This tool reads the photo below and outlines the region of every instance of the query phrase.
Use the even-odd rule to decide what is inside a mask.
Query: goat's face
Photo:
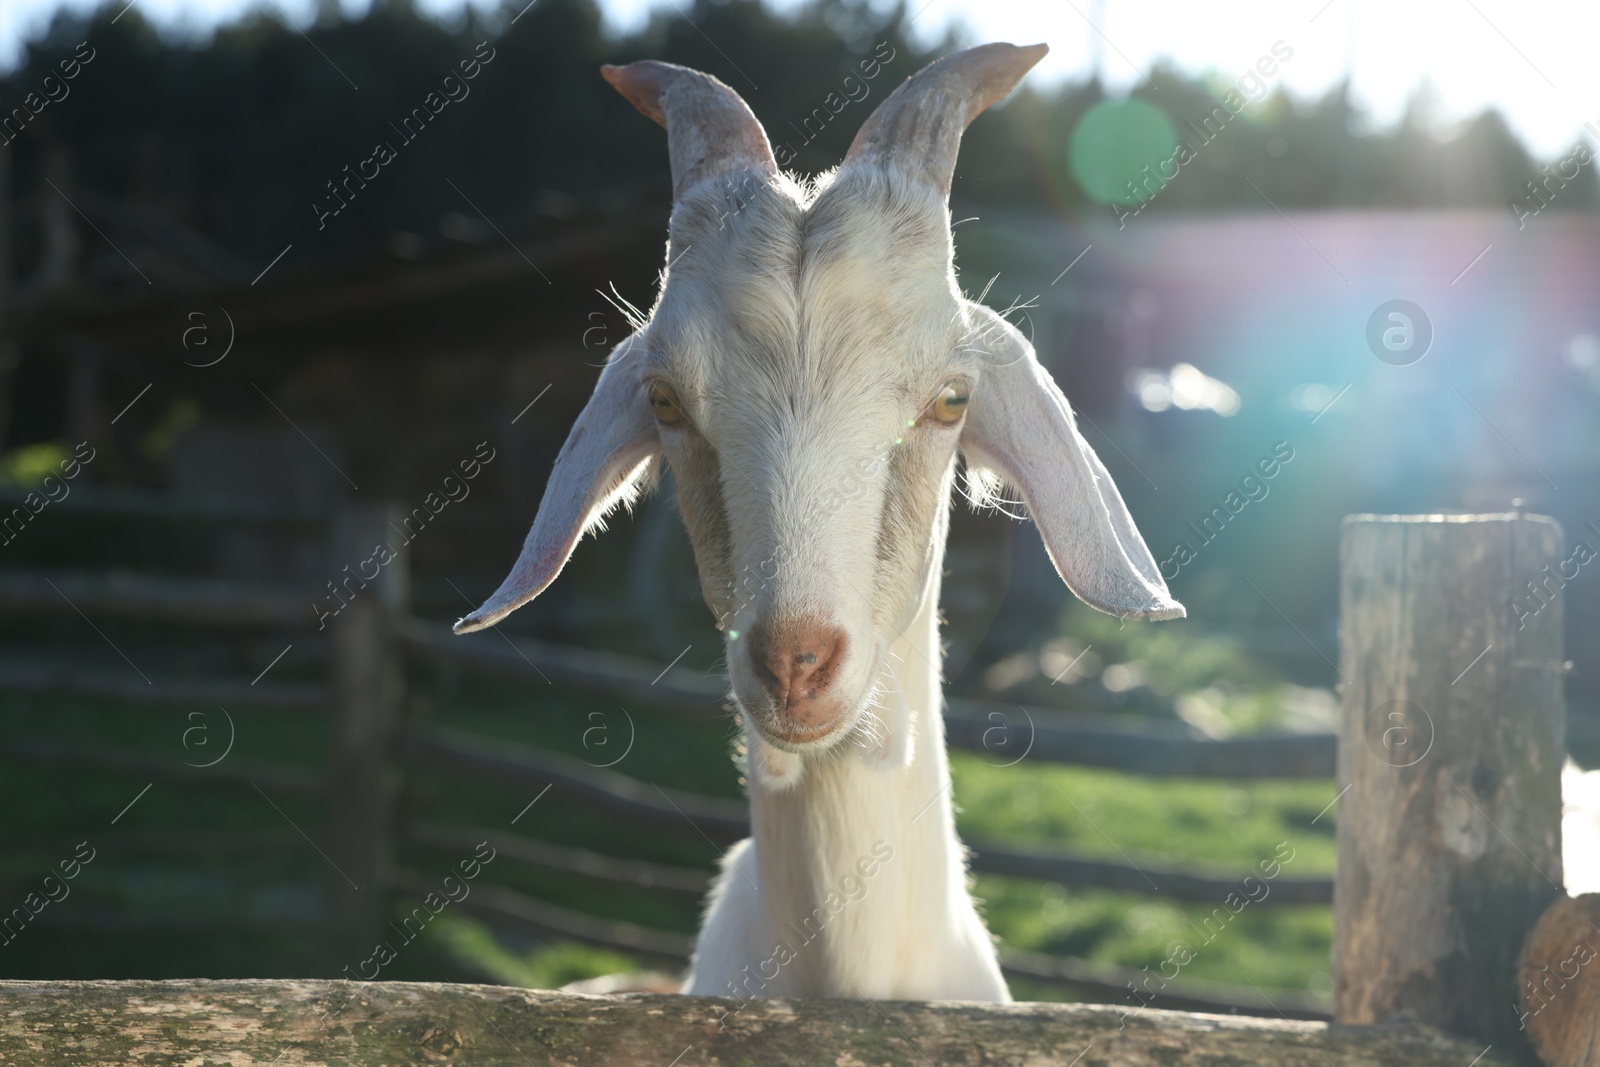
[[[981,370],[977,353],[965,343],[970,326],[949,272],[949,225],[942,199],[925,187],[857,170],[816,191],[746,173],[731,183],[707,182],[682,197],[672,217],[671,272],[647,329],[639,372],[643,393],[654,401],[662,452],[674,473],[706,596],[727,637],[729,671],[739,702],[768,740],[791,749],[826,745],[848,731],[880,678],[889,641],[915,617],[940,549],[939,528],[968,398]]]
[[[1019,488],[1065,581],[1086,601],[1116,614],[1152,618],[1181,616],[1106,472],[1077,431],[1065,400],[1016,331],[987,308],[962,299],[956,284],[946,197],[960,131],[975,114],[1007,92],[1044,51],[993,44],[936,62],[902,86],[867,121],[839,172],[806,186],[778,173],[760,126],[732,90],[703,74],[651,62],[606,70],[608,79],[669,130],[676,194],[664,283],[654,311],[617,350],[562,452],[518,564],[489,602],[457,625],[458,633],[490,625],[549,585],[583,532],[635,492],[658,457],[673,469],[706,600],[726,635],[730,676],[740,705],[766,741],[797,753],[826,747],[848,735],[875,698],[893,639],[913,622],[935,589],[957,450],[966,453],[969,484],[981,495],[1003,480]]]

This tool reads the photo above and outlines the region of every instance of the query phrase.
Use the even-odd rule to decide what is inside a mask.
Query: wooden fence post
[[[393,862],[393,830],[398,788],[394,741],[404,699],[404,666],[400,636],[409,605],[408,556],[389,547],[400,541],[391,525],[400,515],[392,504],[344,507],[334,518],[332,536],[334,583],[346,600],[333,625],[335,720],[330,819],[331,857],[339,871],[331,896],[338,928],[337,945],[355,961],[367,954],[381,937],[388,899],[388,882]]]
[[[1343,527],[1341,600],[1342,694],[1333,959],[1338,1023],[1376,1023],[1406,1011],[1420,1021],[1506,1048],[1518,1042],[1516,961],[1524,938],[1561,887],[1560,794],[1564,717],[1562,694],[1561,527],[1547,516],[1503,515],[1350,516]]]

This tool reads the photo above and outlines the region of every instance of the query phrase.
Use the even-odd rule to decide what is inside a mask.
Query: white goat
[[[605,77],[642,112],[667,128],[674,187],[667,269],[654,310],[615,351],[559,456],[518,562],[491,599],[455,626],[462,634],[494,624],[552,583],[581,536],[650,480],[660,459],[672,465],[706,600],[724,632],[732,690],[742,714],[753,836],[730,851],[710,900],[685,992],[708,995],[1010,1000],[992,941],[970,897],[954,821],[942,727],[937,602],[957,450],[966,456],[969,497],[987,502],[1004,483],[1020,491],[1062,579],[1084,601],[1120,617],[1182,617],[1113,483],[1076,426],[1070,407],[1023,337],[993,311],[963,298],[956,282],[947,198],[961,133],[974,116],[1007,94],[1047,48],[989,44],[936,61],[903,84],[866,120],[839,169],[810,183],[779,172],[764,131],[739,95],[710,75],[654,61],[602,69]]]

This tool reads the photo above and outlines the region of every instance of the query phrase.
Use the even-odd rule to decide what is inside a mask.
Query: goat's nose
[[[846,638],[841,629],[816,622],[800,622],[771,627],[757,623],[751,633],[750,650],[755,672],[771,695],[778,701],[780,714],[800,730],[819,727],[835,718],[837,709],[831,701],[819,700],[831,684],[846,647]]]

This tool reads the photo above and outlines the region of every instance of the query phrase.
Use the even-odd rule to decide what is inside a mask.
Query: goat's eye
[[[944,386],[933,402],[930,409],[935,420],[942,424],[951,425],[960,420],[966,409],[969,397],[967,388],[962,384],[952,383]]]
[[[685,417],[681,402],[672,387],[663,382],[657,381],[650,384],[647,394],[651,406],[658,421],[664,425],[675,426],[685,422]]]

